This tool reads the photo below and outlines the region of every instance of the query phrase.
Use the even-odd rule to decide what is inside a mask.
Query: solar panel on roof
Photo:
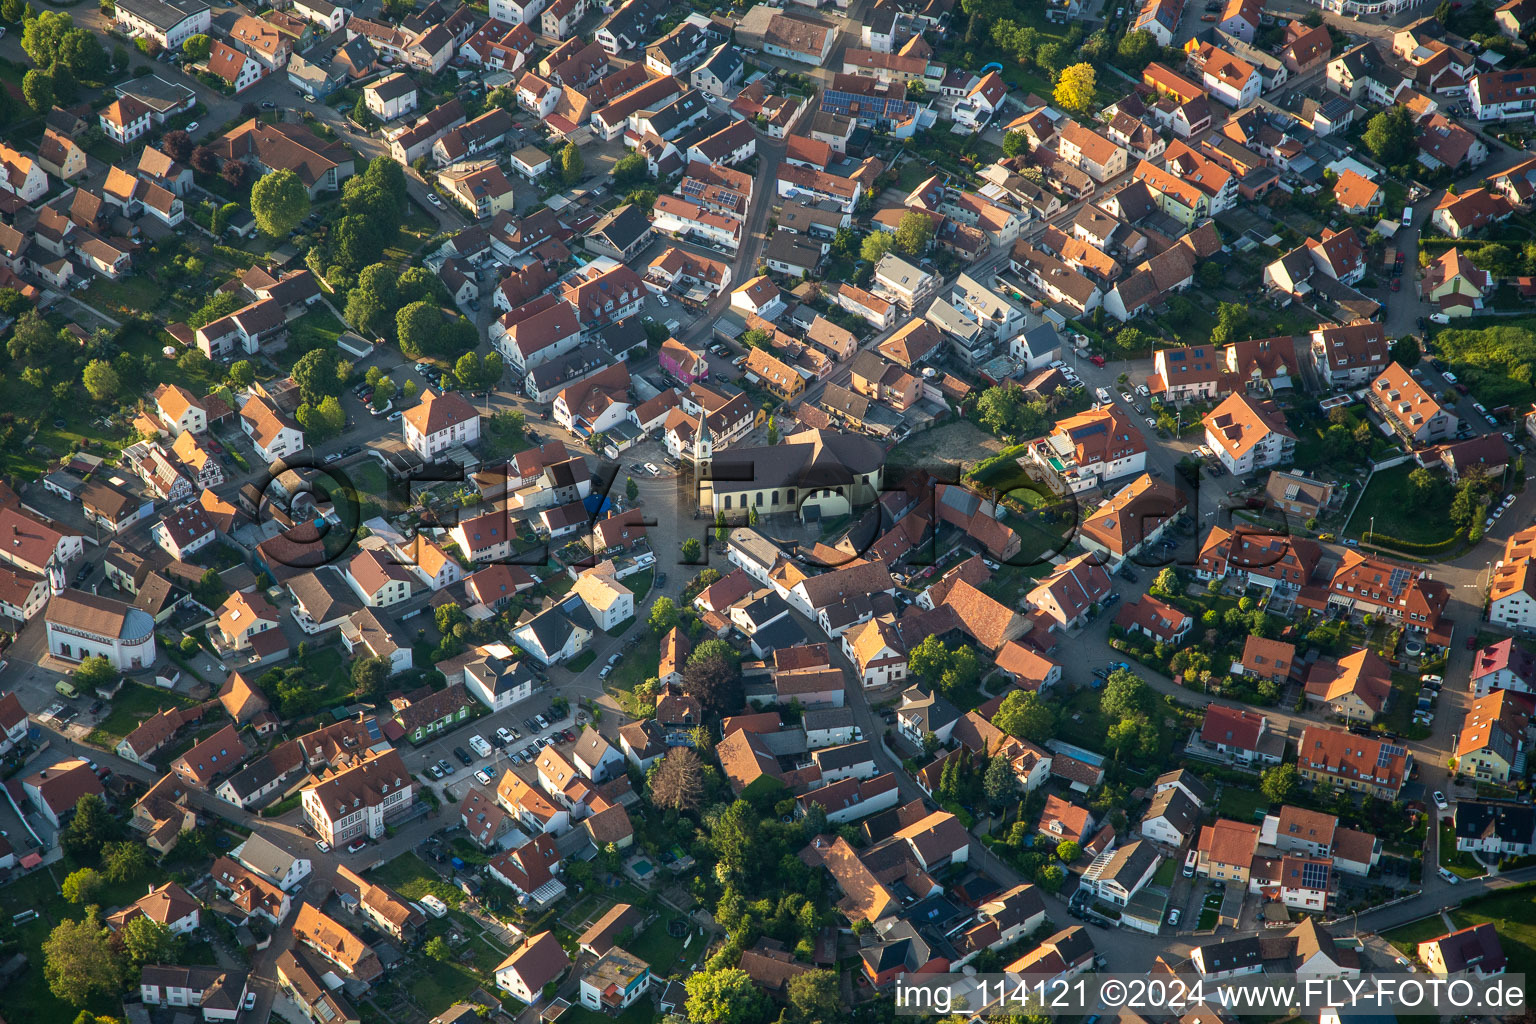
[[[1302,873],[1303,887],[1316,889],[1324,887],[1327,881],[1328,873],[1327,865],[1317,862],[1310,861],[1303,864]]]
[[[1377,767],[1384,767],[1397,757],[1406,755],[1406,749],[1400,746],[1388,744],[1383,744],[1380,749],[1378,755]]]

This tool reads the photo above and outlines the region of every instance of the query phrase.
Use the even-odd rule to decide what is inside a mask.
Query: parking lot
[[[537,752],[550,745],[569,747],[570,743],[561,734],[568,732],[573,740],[587,721],[587,712],[571,707],[564,716],[557,717],[546,696],[536,695],[505,710],[466,724],[441,737],[403,754],[407,767],[442,796],[452,792],[454,799],[462,800],[472,785],[494,786],[506,770],[525,771],[531,779]],[[489,754],[479,754],[472,743],[474,736],[483,739],[490,749]],[[490,782],[475,776],[482,771],[488,774]],[[540,715],[545,724],[538,725]]]

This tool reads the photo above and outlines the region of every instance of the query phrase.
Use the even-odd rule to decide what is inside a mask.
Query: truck
[[[491,757],[494,751],[492,746],[481,736],[477,734],[471,737],[469,741],[470,746],[480,757]]]
[[[79,696],[78,690],[70,683],[64,680],[59,680],[55,686],[56,692],[69,699],[73,699]]]

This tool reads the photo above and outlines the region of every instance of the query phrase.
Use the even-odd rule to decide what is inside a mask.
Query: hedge
[[[1409,554],[1433,555],[1442,553],[1465,542],[1466,530],[1460,527],[1451,537],[1444,541],[1426,544],[1405,541],[1401,539],[1372,532],[1368,544],[1363,542],[1361,546],[1388,548]]]

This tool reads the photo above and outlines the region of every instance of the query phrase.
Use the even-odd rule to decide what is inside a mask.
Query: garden
[[[1451,919],[1458,929],[1484,923],[1494,924],[1505,954],[1512,964],[1524,966],[1536,963],[1536,897],[1536,890],[1530,882],[1464,901],[1461,906],[1450,911]]]

